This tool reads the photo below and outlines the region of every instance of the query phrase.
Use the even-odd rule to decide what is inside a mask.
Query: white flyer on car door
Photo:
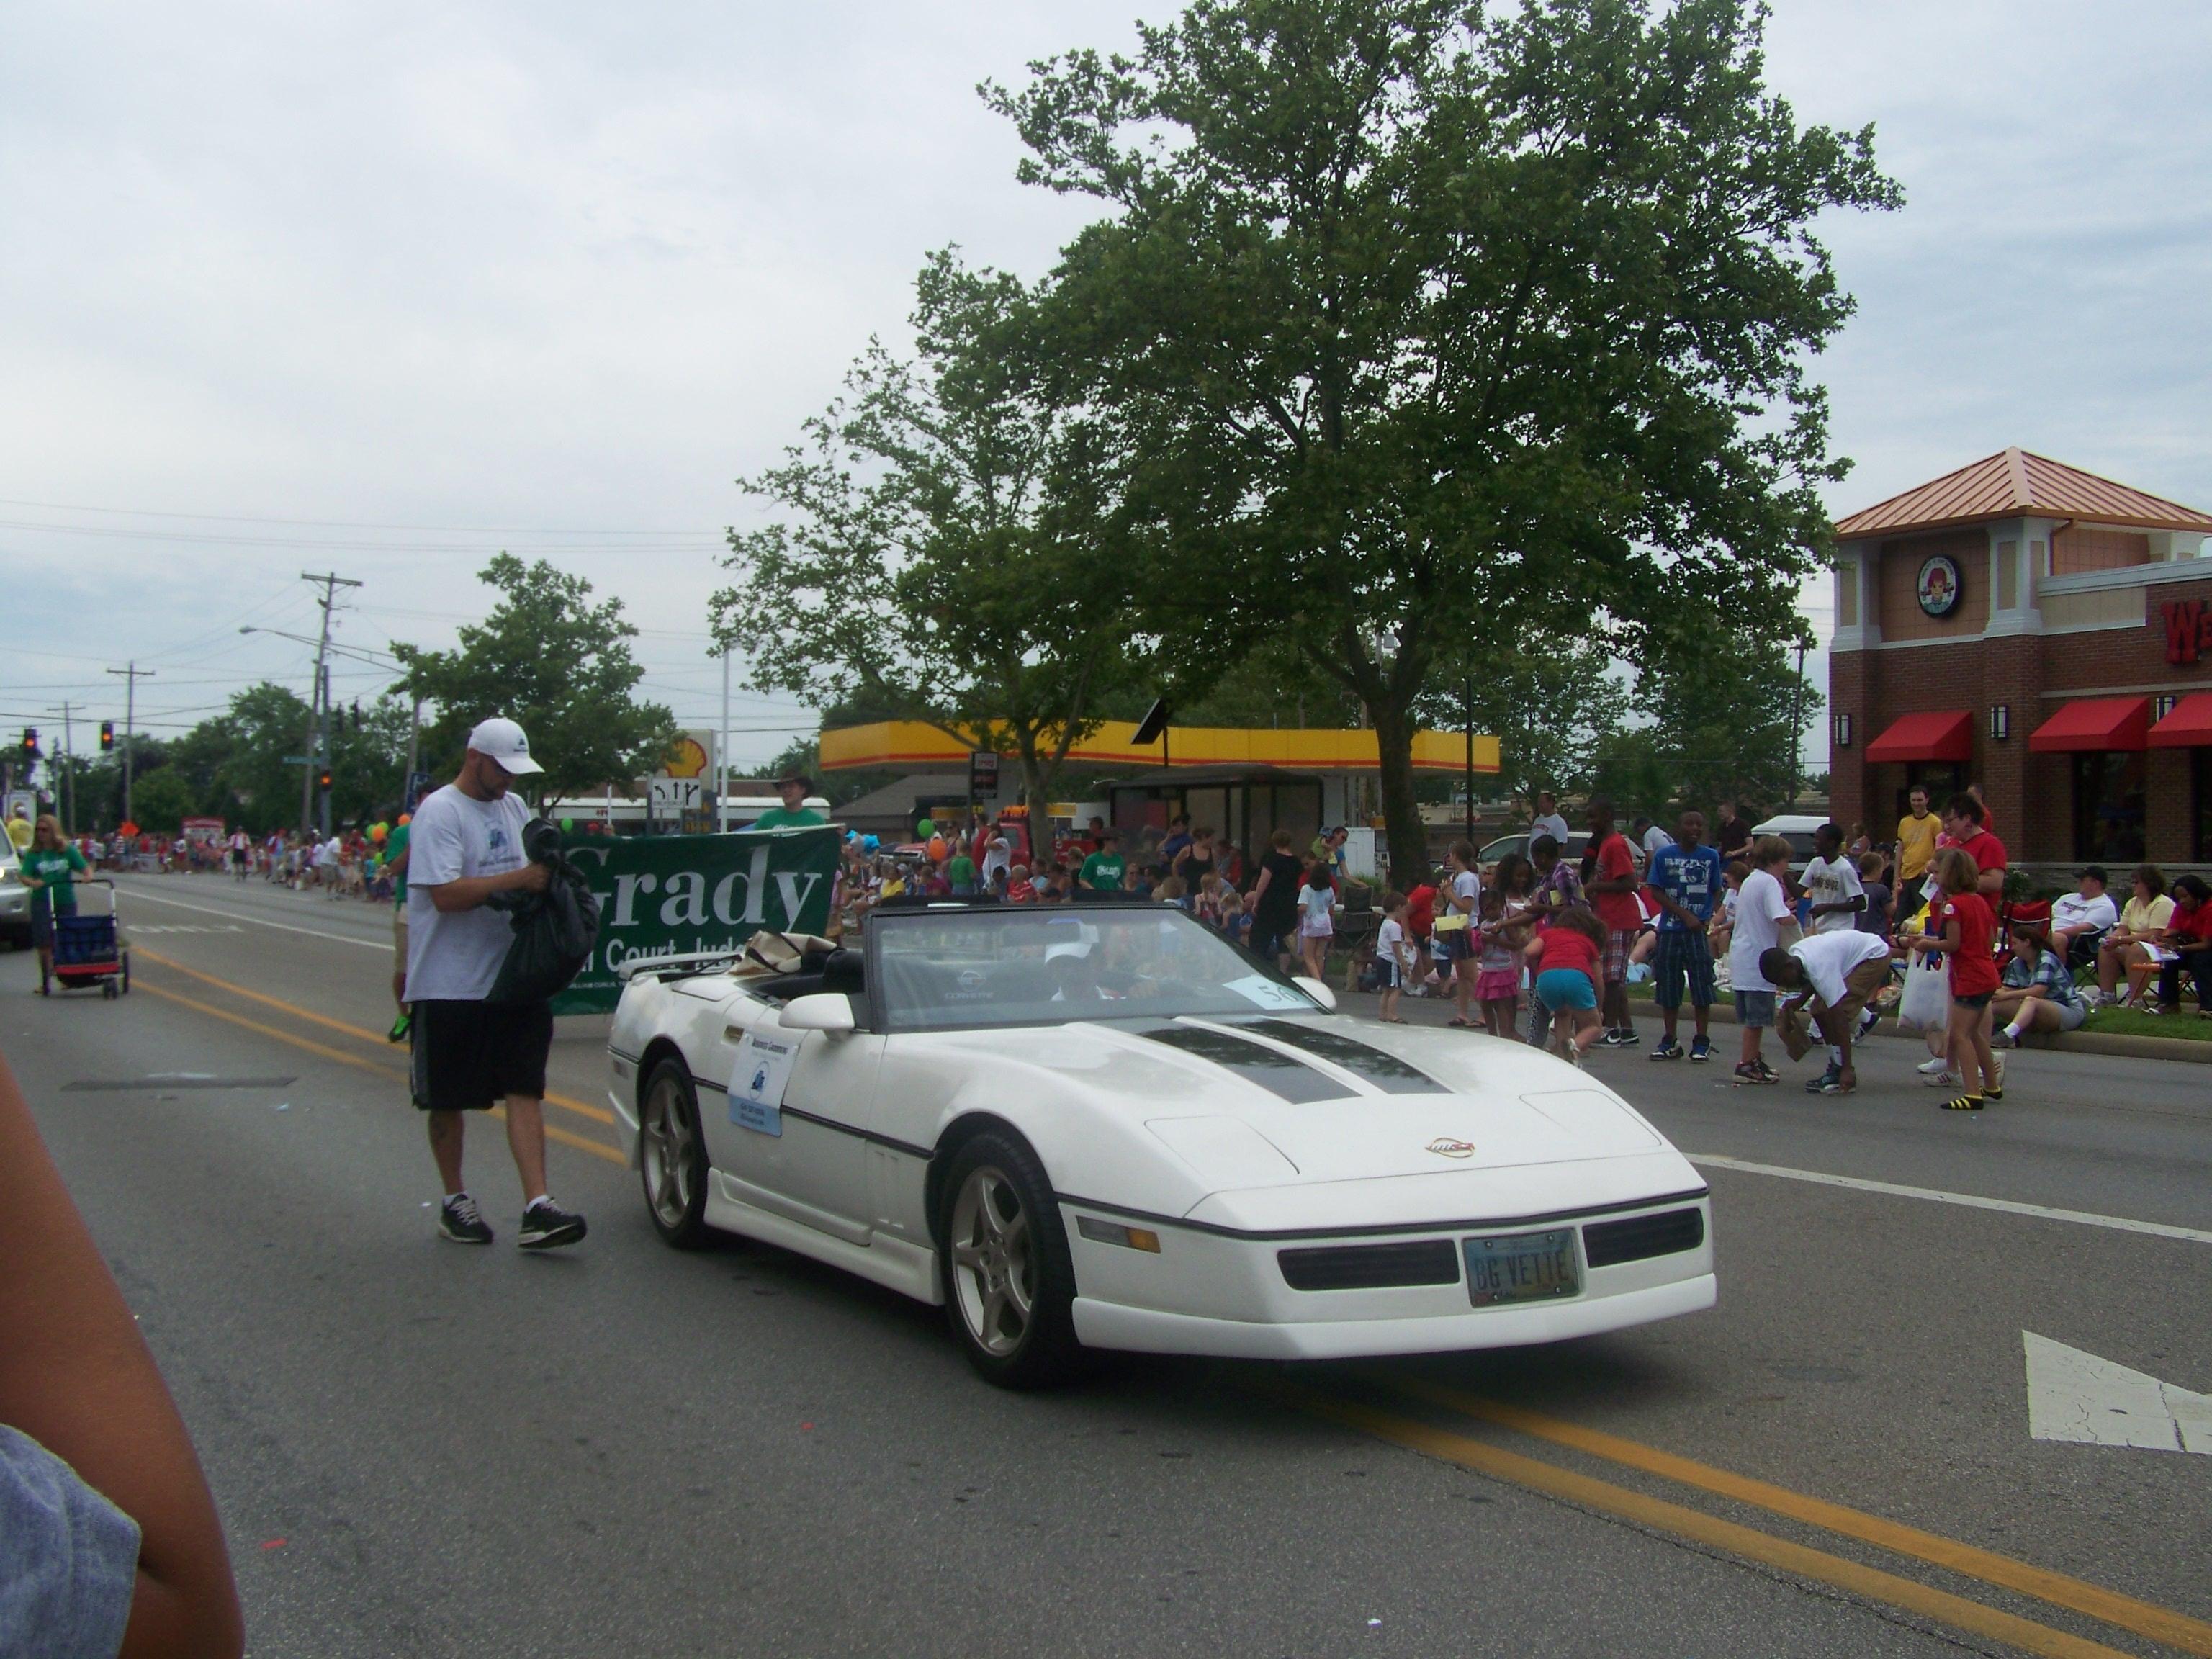
[[[785,1091],[799,1049],[799,1039],[768,1037],[750,1034],[740,1042],[732,1066],[727,1092],[730,1122],[737,1126],[772,1136],[781,1136],[781,1111]]]

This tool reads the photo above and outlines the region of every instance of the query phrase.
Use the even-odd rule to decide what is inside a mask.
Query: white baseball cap
[[[480,722],[469,735],[466,748],[486,756],[511,775],[525,775],[540,773],[544,769],[531,757],[527,737],[517,721],[495,716]]]

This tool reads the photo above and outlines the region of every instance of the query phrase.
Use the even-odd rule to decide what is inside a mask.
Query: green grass
[[[2102,1007],[2093,1010],[2081,1031],[2105,1035],[2155,1037],[2212,1042],[2212,1020],[2197,1018],[2192,996],[2186,995],[2179,1012],[2154,1016],[2124,1009]],[[1648,981],[1632,982],[1628,988],[1632,1003],[1650,1005],[1655,987]],[[1724,991],[1721,999],[1723,1005],[1733,1006]]]

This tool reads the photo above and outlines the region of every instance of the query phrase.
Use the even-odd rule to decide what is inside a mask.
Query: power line
[[[676,537],[705,533],[690,527],[632,529],[423,525],[349,520],[331,520],[265,516],[119,508],[0,497],[0,506],[118,516],[176,519],[204,522],[263,524],[308,527],[467,534],[653,536]],[[719,541],[721,532],[713,532]]]

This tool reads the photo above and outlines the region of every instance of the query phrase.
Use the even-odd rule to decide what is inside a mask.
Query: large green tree
[[[1047,801],[1072,744],[1095,726],[1103,700],[1130,675],[1132,548],[1116,532],[1110,476],[1101,459],[1098,434],[1073,409],[1044,393],[1033,371],[1033,297],[1013,276],[966,269],[950,252],[930,258],[917,283],[916,356],[909,362],[874,343],[848,373],[843,396],[805,426],[782,463],[741,485],[777,514],[759,530],[731,533],[732,586],[715,594],[711,610],[719,641],[749,656],[754,682],[826,708],[853,702],[936,726],[962,744],[1012,754],[1032,807]]]
[[[1171,26],[1145,27],[1133,59],[1078,51],[1038,64],[1022,89],[985,88],[1030,147],[1022,177],[1111,210],[1066,246],[1050,286],[1069,386],[1107,412],[1132,468],[1131,499],[1170,534],[1180,570],[1202,569],[1213,604],[1191,605],[1188,588],[1152,589],[1146,612],[1181,652],[1220,657],[1261,634],[1289,637],[1367,708],[1378,734],[1389,846],[1400,867],[1419,867],[1425,848],[1409,759],[1417,702],[1471,636],[1499,649],[1565,636],[1637,659],[1722,617],[1760,639],[1790,635],[1796,585],[1824,555],[1826,520],[1815,489],[1844,470],[1828,451],[1824,394],[1806,364],[1850,313],[1812,223],[1829,207],[1888,208],[1899,194],[1874,164],[1871,135],[1803,126],[1763,82],[1762,9],[1752,0],[1534,0],[1508,7],[1448,0],[1198,0]]]
[[[1458,649],[1438,646],[1429,685],[1414,707],[1421,724],[1450,731],[1471,722],[1474,731],[1498,739],[1501,769],[1495,786],[1533,801],[1536,792],[1581,793],[1593,787],[1599,753],[1630,718],[1632,678],[1602,646],[1571,634],[1522,641],[1507,633],[1468,640]]]
[[[435,708],[424,735],[422,765],[442,773],[459,768],[468,730],[483,719],[500,714],[521,723],[544,775],[531,781],[533,798],[545,799],[628,781],[653,771],[665,756],[678,732],[671,710],[635,695],[644,672],[630,649],[638,630],[624,619],[619,598],[592,603],[592,584],[542,559],[529,563],[502,551],[478,574],[501,595],[481,624],[460,628],[456,649],[441,653],[398,643],[392,649],[408,671],[408,684]]]
[[[1821,694],[1790,660],[1794,646],[1717,628],[1709,636],[1646,666],[1639,678],[1635,698],[1644,720],[1614,732],[1601,746],[1595,763],[1595,786],[1613,798],[1624,821],[1636,809],[1662,817],[1672,805],[1695,806],[1710,813],[1719,801],[1736,800],[1754,814],[1781,810],[1800,793],[1801,726],[1819,714]]]

